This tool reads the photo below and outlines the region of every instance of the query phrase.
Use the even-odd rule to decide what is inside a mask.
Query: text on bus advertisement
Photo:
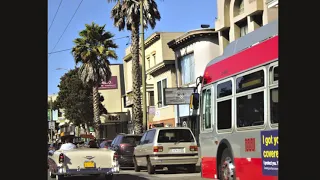
[[[279,154],[278,149],[279,139],[278,134],[278,130],[271,130],[267,131],[261,131],[261,149],[262,167],[263,175],[270,176],[277,176],[278,174],[278,162]]]

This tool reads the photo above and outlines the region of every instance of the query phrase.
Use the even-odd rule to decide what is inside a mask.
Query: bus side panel
[[[201,159],[201,167],[202,177],[205,178],[214,178],[214,174],[216,174],[216,159],[217,149],[218,145],[214,143],[213,131],[209,132],[204,132],[200,133],[199,137],[200,141],[200,154],[202,158]]]
[[[236,170],[237,180],[278,180],[278,176],[263,176],[261,166],[262,162],[261,158],[251,158],[250,161],[246,158],[234,158],[235,162]],[[202,160],[202,178],[215,179],[215,174],[217,178],[216,159],[215,157],[203,157]]]
[[[212,179],[214,178],[214,174],[217,174],[216,165],[216,158],[214,157],[203,157],[201,163],[202,178],[208,178]]]
[[[278,177],[276,176],[264,176],[262,173],[262,167],[261,169],[262,159],[260,158],[236,158],[234,159],[235,163],[237,180],[278,180]]]

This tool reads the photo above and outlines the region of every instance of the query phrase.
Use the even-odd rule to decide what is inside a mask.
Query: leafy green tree
[[[93,104],[92,85],[82,83],[78,73],[79,69],[77,68],[69,71],[60,78],[61,80],[59,86],[59,92],[56,101],[53,102],[53,109],[64,109],[66,119],[70,120],[72,122],[76,125],[84,124],[93,125]],[[100,101],[99,105],[100,109],[100,115],[108,112],[102,104],[104,97],[99,95]]]
[[[72,53],[75,60],[76,64],[81,64],[79,71],[80,78],[83,83],[92,85],[93,97],[93,103],[94,125],[97,140],[100,136],[100,132],[99,132],[101,121],[100,123],[99,104],[99,97],[98,88],[102,81],[109,81],[111,77],[111,71],[109,66],[110,64],[109,59],[117,59],[117,55],[113,49],[119,47],[114,43],[112,39],[114,35],[104,29],[106,25],[100,26],[92,22],[92,24],[86,24],[85,26],[86,28],[79,33],[80,37],[74,40],[75,45],[72,49]]]
[[[109,4],[110,2],[117,2],[111,11],[111,16],[114,21],[114,25],[121,31],[125,29],[131,31],[131,37],[132,45],[131,49],[132,59],[133,97],[133,112],[132,116],[134,123],[134,129],[136,133],[142,133],[142,119],[141,94],[141,89],[142,81],[140,65],[139,60],[139,39],[140,13],[140,5],[132,0],[108,0]],[[144,27],[146,30],[150,26],[153,30],[156,25],[156,21],[161,19],[160,13],[158,10],[157,3],[153,0],[143,0]]]

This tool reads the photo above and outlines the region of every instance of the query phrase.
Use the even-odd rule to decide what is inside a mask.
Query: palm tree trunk
[[[132,79],[133,85],[133,111],[132,115],[134,124],[134,130],[135,134],[139,134],[142,133],[142,116],[141,95],[141,90],[140,90],[142,82],[141,75],[141,70],[139,60],[139,24],[134,24],[131,32],[132,42],[131,55],[132,53],[132,75],[133,81]]]
[[[94,121],[94,126],[96,139],[99,139],[100,137],[100,118],[99,105],[100,101],[99,103],[99,98],[98,85],[94,85],[93,90],[93,105]]]

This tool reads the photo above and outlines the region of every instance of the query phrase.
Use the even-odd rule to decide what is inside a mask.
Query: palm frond
[[[93,22],[90,24],[85,24],[85,29],[79,32],[79,37],[73,40],[75,45],[72,49],[71,52],[74,58],[76,64],[81,64],[81,67],[79,69],[79,76],[81,80],[85,83],[101,83],[101,80],[108,80],[111,76],[111,71],[109,67],[109,59],[117,59],[117,54],[113,49],[118,48],[117,44],[114,43],[112,39],[114,36],[113,34],[105,30],[105,25],[100,26]]]

